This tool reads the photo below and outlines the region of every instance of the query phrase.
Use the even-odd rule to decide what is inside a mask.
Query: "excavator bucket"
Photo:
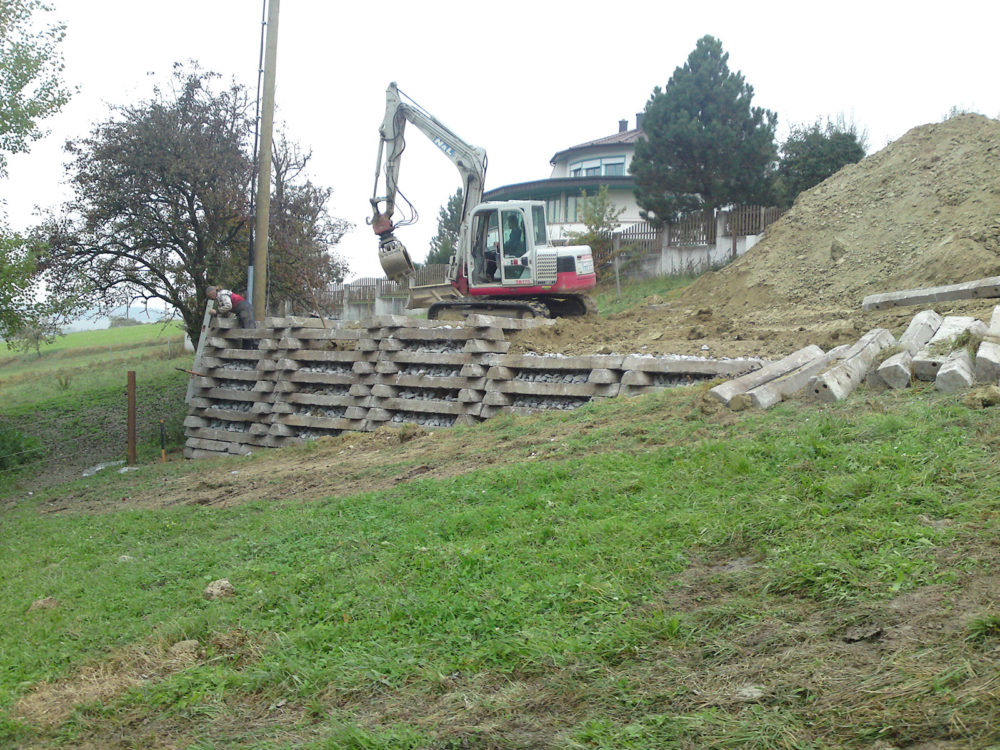
[[[414,266],[404,245],[389,234],[380,244],[379,253],[379,259],[384,272],[390,280],[403,283],[414,274]]]

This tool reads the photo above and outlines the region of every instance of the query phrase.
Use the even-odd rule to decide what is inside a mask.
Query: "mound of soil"
[[[869,294],[953,283],[1000,275],[1000,122],[980,115],[968,114],[916,128],[882,150],[844,169],[804,194],[758,245],[724,269],[703,275],[672,302],[659,300],[602,322],[561,320],[554,328],[519,335],[518,344],[521,350],[591,354],[599,351],[698,354],[706,356],[781,355],[813,342],[825,348],[853,340],[870,328],[884,325],[898,335],[918,309],[898,308],[880,313],[861,313],[862,299]],[[976,315],[987,320],[995,301],[959,303],[937,312]]]

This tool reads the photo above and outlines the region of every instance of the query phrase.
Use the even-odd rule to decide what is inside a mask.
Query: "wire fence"
[[[86,468],[126,458],[128,441],[127,397],[126,390],[128,368],[121,370],[121,384],[93,388],[67,389],[67,396],[40,400],[39,410],[15,408],[0,414],[0,485],[9,487],[11,482],[41,487],[79,477]],[[188,377],[182,373],[141,377],[137,381],[137,440],[143,455],[160,455],[162,433],[171,448],[183,442],[183,423],[187,410],[184,398]]]

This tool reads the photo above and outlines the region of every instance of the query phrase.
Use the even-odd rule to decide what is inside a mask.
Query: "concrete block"
[[[507,394],[497,391],[492,392],[488,392],[483,400],[483,404],[489,406],[508,406],[511,402],[511,398]]]
[[[759,369],[766,363],[760,360],[742,359],[714,359],[691,357],[648,357],[636,355],[630,355],[623,358],[622,370],[637,370],[656,374],[673,375],[702,375],[712,377],[735,377]]]
[[[724,404],[728,405],[732,398],[736,395],[761,386],[774,379],[791,372],[811,362],[824,355],[823,349],[815,345],[810,345],[799,350],[778,361],[765,365],[712,388],[708,393]]]
[[[487,374],[487,368],[481,364],[473,363],[467,363],[462,365],[460,375],[464,377],[476,378],[485,377]]]
[[[905,350],[891,356],[881,363],[876,371],[885,385],[893,389],[901,389],[909,386],[912,376],[912,362],[913,358],[909,350]]]
[[[492,366],[487,372],[486,377],[491,380],[511,380],[516,376],[516,372],[512,369],[508,367],[498,366]]]
[[[625,358],[621,355],[587,355],[573,356],[551,355],[512,355],[508,354],[495,359],[491,364],[508,368],[525,369],[558,370],[562,369],[579,370],[589,370],[598,368],[619,370],[623,369],[623,362]]]
[[[964,349],[951,353],[939,369],[935,381],[935,389],[948,393],[971,387],[974,383],[973,364],[970,355]]]
[[[465,403],[478,403],[482,401],[485,395],[485,390],[471,389],[467,388],[459,390],[458,399],[459,401]]]
[[[810,379],[808,387],[814,397],[823,402],[832,403],[846,398],[865,378],[879,352],[884,349],[896,345],[896,340],[887,329],[877,328],[868,332],[846,352],[844,359],[821,374]]]
[[[399,372],[400,368],[395,362],[381,358],[375,365],[374,370],[375,373],[384,375],[389,374],[395,374]]]
[[[777,377],[771,379],[765,383],[745,391],[745,395],[750,399],[750,403],[757,408],[766,409],[775,405],[789,396],[797,393],[807,387],[811,379],[829,365],[831,356],[822,353],[820,348],[820,353],[798,367]]]
[[[203,427],[208,424],[208,421],[201,417],[190,415],[184,419],[183,424],[184,427],[189,427],[194,428],[199,427]]]
[[[940,368],[947,359],[952,350],[952,345],[957,337],[969,330],[974,335],[982,336],[987,334],[989,330],[983,322],[975,318],[967,316],[946,316],[932,338],[927,343],[914,357],[912,363],[913,373],[918,379],[926,381],[934,381]]]
[[[605,368],[595,368],[590,373],[588,377],[588,382],[596,384],[608,384],[620,382],[620,371],[613,370]]]
[[[358,375],[372,375],[375,371],[375,364],[368,361],[355,361],[352,366],[352,371]]]
[[[463,347],[463,351],[469,353],[506,353],[510,347],[510,342],[504,341],[488,341],[480,339],[468,339]]]
[[[633,387],[650,386],[653,384],[653,376],[648,372],[636,370],[629,370],[623,373],[621,380],[621,385]]]
[[[355,383],[350,387],[349,392],[351,396],[360,397],[367,397],[371,395],[372,389],[371,385],[359,383]]]
[[[980,343],[976,356],[974,370],[975,377],[978,382],[994,385],[1000,384],[1000,344],[985,340]]]
[[[943,320],[941,316],[933,310],[925,310],[914,316],[906,330],[899,338],[899,346],[911,355],[915,355],[925,345],[930,341],[939,328]]]
[[[870,295],[864,298],[862,306],[865,311],[886,309],[891,307],[924,304],[960,299],[1000,297],[1000,277],[990,277],[979,280],[950,285],[899,291]]]
[[[379,351],[388,352],[393,352],[402,350],[404,347],[404,343],[396,338],[382,338],[379,344]]]

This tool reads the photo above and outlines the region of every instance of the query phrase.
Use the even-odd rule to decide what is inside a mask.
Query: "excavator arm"
[[[413,101],[403,102],[401,93],[394,82],[387,87],[385,116],[379,131],[380,137],[374,189],[371,201],[373,213],[371,224],[379,239],[379,260],[388,278],[395,281],[403,281],[413,275],[414,267],[406,249],[393,233],[396,228],[413,222],[409,220],[393,223],[397,199],[407,200],[398,189],[398,181],[401,157],[405,148],[404,132],[408,121],[432,141],[455,165],[461,176],[464,199],[461,219],[463,227],[470,212],[482,199],[487,161],[485,150],[468,144]],[[385,193],[379,197],[380,181]]]

